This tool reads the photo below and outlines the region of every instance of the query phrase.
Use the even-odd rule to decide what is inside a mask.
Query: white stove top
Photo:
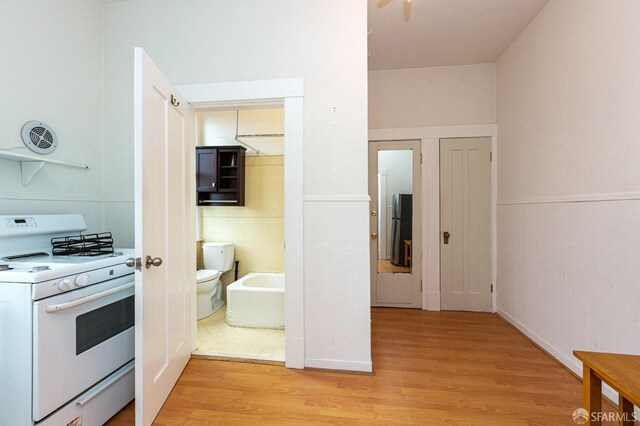
[[[126,259],[134,257],[134,249],[114,249],[114,253],[94,256],[82,256],[78,255],[62,256],[52,256],[50,247],[39,250],[31,250],[25,253],[0,253],[0,282],[25,283],[36,283],[81,273],[101,268],[125,263]],[[8,257],[30,253],[43,253],[42,256],[24,258],[17,260],[4,260]]]
[[[0,254],[0,264],[9,263],[17,265],[80,265],[104,258],[121,256],[124,249],[114,249],[114,253],[109,253],[98,255],[52,255],[50,246],[43,249],[32,251],[26,253]],[[21,258],[14,258],[19,255]]]
[[[134,268],[125,265],[127,259],[134,257],[134,249],[114,249],[114,253],[94,256],[70,255],[52,256],[52,239],[71,236],[76,236],[86,230],[87,226],[82,215],[34,215],[6,216],[0,215],[0,291],[18,285],[31,285],[33,300],[76,289],[134,273]]]

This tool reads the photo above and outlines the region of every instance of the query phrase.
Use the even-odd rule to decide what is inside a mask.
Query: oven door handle
[[[133,359],[110,377],[105,380],[96,387],[83,395],[76,401],[76,405],[83,406],[101,393],[128,373],[134,369],[135,365],[135,361]]]
[[[108,296],[117,293],[134,287],[135,282],[131,282],[114,288],[97,293],[81,298],[69,302],[58,304],[52,305],[48,305],[45,309],[47,313],[53,313],[62,311],[70,309]]]

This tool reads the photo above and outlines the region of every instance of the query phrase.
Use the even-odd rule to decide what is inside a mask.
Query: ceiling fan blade
[[[390,4],[392,0],[379,0],[377,6],[377,8],[383,8],[389,4]]]
[[[404,12],[404,18],[405,22],[409,22],[411,14],[411,0],[404,0],[403,8]]]

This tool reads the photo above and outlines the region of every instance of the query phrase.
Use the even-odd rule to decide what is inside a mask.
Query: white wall
[[[367,158],[366,1],[310,0],[302,2],[281,0],[205,1],[156,0],[112,3],[105,6],[106,106],[107,163],[120,165],[106,180],[105,194],[108,201],[132,202],[132,138],[133,46],[143,47],[175,85],[184,84],[303,77],[304,81],[304,192],[307,202],[314,205],[310,211],[305,207],[305,231],[322,229],[323,240],[314,240],[305,235],[305,253],[337,244],[342,236],[335,232],[334,224],[313,213],[317,204],[331,204],[336,198],[351,218],[367,223]],[[355,274],[350,271],[368,270],[368,256],[354,256],[350,264],[342,259],[337,265],[333,256],[305,255],[305,307],[314,306],[314,315],[306,315],[306,365],[361,369],[370,369],[370,330],[369,309],[363,309],[369,302],[368,274]],[[340,306],[345,315],[336,315],[335,302],[337,282],[354,297]],[[353,243],[368,246],[368,231],[350,233]]]
[[[550,2],[533,22],[500,59],[498,66],[498,110],[500,134],[500,174],[510,178],[500,180],[499,190],[501,200],[527,199],[540,197],[587,196],[625,192],[639,192],[640,170],[636,159],[640,158],[640,121],[637,114],[640,108],[640,75],[637,71],[640,61],[640,30],[636,24],[640,14],[640,3],[628,0],[610,2],[569,0]]]
[[[32,120],[44,121],[53,127],[59,138],[58,149],[47,158],[89,165],[90,170],[67,168],[55,165],[46,165],[27,187],[22,186],[19,161],[0,160],[0,214],[83,213],[91,232],[103,231],[102,181],[103,165],[103,83],[102,20],[101,7],[97,0],[68,0],[57,2],[41,0],[2,2],[2,25],[0,29],[2,68],[0,75],[0,92],[4,101],[0,119],[0,149],[9,149],[22,153],[30,153],[21,141],[20,133],[23,123]]]
[[[640,217],[640,119],[640,73],[640,3],[635,1],[551,0],[498,61],[498,122],[500,134],[498,156],[498,311],[580,375],[580,364],[571,354],[576,349],[640,354],[640,311],[636,305],[639,299]]]
[[[496,122],[496,64],[480,64],[476,65],[452,66],[394,70],[369,71],[369,129],[387,128],[420,127],[443,125],[491,124]]]

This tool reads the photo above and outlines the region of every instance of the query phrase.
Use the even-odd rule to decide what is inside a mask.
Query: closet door
[[[440,143],[441,159],[440,163],[441,207],[441,310],[481,311],[491,312],[491,166],[490,159],[491,143],[490,138],[465,138],[461,139],[442,139]]]

